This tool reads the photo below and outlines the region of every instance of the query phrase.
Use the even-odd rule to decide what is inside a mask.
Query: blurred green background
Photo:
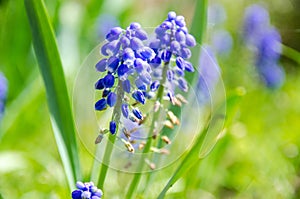
[[[299,137],[300,131],[300,66],[294,61],[283,55],[280,61],[286,72],[285,83],[280,89],[268,90],[259,80],[253,66],[253,57],[241,40],[242,21],[245,7],[258,1],[240,1],[223,0],[219,1],[209,1],[209,6],[217,3],[223,5],[227,16],[222,28],[227,29],[233,37],[233,49],[228,56],[218,58],[227,92],[241,85],[248,91],[241,104],[234,123],[209,156],[198,164],[171,189],[167,198],[294,198],[300,198],[300,158],[299,153],[300,141]],[[47,106],[44,86],[37,65],[31,41],[31,34],[23,0],[0,0],[0,69],[8,79],[9,89],[5,114],[1,124],[0,153],[0,193],[5,198],[70,198],[70,193],[53,135]],[[70,96],[72,96],[74,81],[81,64],[91,50],[103,40],[102,26],[103,22],[102,18],[109,16],[121,26],[125,27],[133,21],[139,22],[145,27],[156,27],[166,16],[169,10],[173,10],[186,17],[187,27],[191,26],[196,0],[88,0],[46,0],[45,4],[48,10],[56,35],[67,81]],[[272,24],[280,31],[284,44],[300,51],[300,0],[266,0],[258,2],[268,7]],[[112,198],[122,198],[126,181],[123,176],[122,180],[112,183],[115,187],[107,188],[106,194]],[[93,158],[80,143],[80,154],[85,176],[88,177],[92,164]],[[155,180],[155,184],[164,184],[172,172],[172,167]],[[205,40],[208,44],[210,36],[216,27],[209,22]],[[115,172],[114,177],[125,175]],[[151,197],[150,193],[143,198]]]

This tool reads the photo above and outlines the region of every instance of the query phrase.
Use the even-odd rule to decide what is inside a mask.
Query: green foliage
[[[26,9],[31,27],[34,47],[36,55],[46,88],[48,101],[51,116],[52,125],[58,148],[60,152],[62,160],[64,164],[70,187],[74,187],[75,180],[80,179],[80,172],[79,159],[76,141],[74,123],[66,85],[63,70],[54,35],[45,7],[42,1],[25,0]]]

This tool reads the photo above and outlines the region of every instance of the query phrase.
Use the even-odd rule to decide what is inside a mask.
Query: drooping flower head
[[[177,16],[175,12],[171,11],[168,15],[167,19],[160,25],[155,29],[156,36],[155,40],[151,42],[149,46],[155,51],[157,55],[154,59],[150,61],[150,65],[154,68],[157,79],[166,79],[166,82],[162,82],[165,87],[165,91],[173,104],[175,88],[177,87],[184,92],[188,92],[188,86],[186,81],[184,77],[185,72],[194,72],[194,69],[191,63],[187,60],[191,57],[191,53],[190,48],[195,46],[196,44],[195,38],[190,34],[189,35],[185,20],[183,16]]]
[[[142,29],[140,24],[136,23],[131,23],[129,27],[125,30],[119,27],[112,28],[106,36],[106,42],[101,49],[101,54],[105,57],[96,64],[96,69],[103,74],[105,74],[105,76],[97,81],[94,88],[102,91],[102,98],[96,102],[95,109],[99,111],[103,110],[109,107],[119,106],[117,112],[122,112],[123,116],[137,122],[143,119],[143,115],[139,109],[130,105],[131,101],[141,104],[145,104],[147,98],[151,97],[151,91],[150,86],[152,82],[152,77],[151,75],[152,71],[151,66],[147,63],[155,57],[155,52],[150,48],[144,45],[143,41],[148,39],[147,33]],[[117,128],[119,121],[115,121],[113,118],[109,125],[109,129],[112,134],[116,133]]]
[[[3,74],[1,72],[0,75],[0,120],[2,116],[5,108],[5,104],[7,93],[7,81]]]
[[[103,194],[102,190],[98,189],[94,184],[93,182],[87,182],[85,183],[78,181],[76,184],[77,189],[72,192],[72,199],[101,199],[101,198]]]
[[[255,4],[250,6],[246,9],[244,20],[244,34],[243,36],[246,43],[255,54],[256,62],[255,60],[255,65],[260,77],[268,88],[276,88],[280,87],[283,83],[284,79],[284,71],[278,62],[280,57],[281,51],[281,37],[277,29],[270,25],[269,13],[265,8],[259,5]]]

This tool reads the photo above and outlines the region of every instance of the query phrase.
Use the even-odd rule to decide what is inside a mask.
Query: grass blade
[[[81,178],[79,160],[76,140],[74,123],[65,80],[62,65],[58,51],[54,34],[44,3],[40,0],[25,0],[25,5],[32,33],[33,43],[35,52],[45,85],[46,89],[48,104],[51,116],[51,120],[57,144],[67,175],[70,187],[74,187],[74,181]]]
[[[237,109],[237,105],[238,105],[241,99],[241,97],[245,93],[240,91],[242,90],[237,90],[236,92],[227,98],[225,102],[220,108],[220,109],[222,113],[225,105],[226,107],[227,112],[226,116],[221,117],[218,113],[219,112],[217,109],[217,114],[213,114],[211,121],[213,121],[213,124],[209,124],[212,122],[209,122],[208,126],[202,130],[199,134],[190,150],[186,153],[185,157],[164,188],[158,197],[158,199],[160,199],[164,198],[167,192],[177,181],[179,179],[195,164],[199,161],[200,161],[199,158],[204,158],[207,153],[206,152],[204,156],[202,153],[203,149],[203,144],[205,144],[206,137],[207,137],[210,132],[212,128],[210,127],[216,124],[219,125],[220,123],[224,124],[222,129],[221,131],[225,129],[231,122],[234,116]]]

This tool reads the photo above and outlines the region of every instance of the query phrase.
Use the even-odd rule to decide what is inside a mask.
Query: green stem
[[[147,141],[143,151],[143,154],[140,160],[137,171],[138,171],[134,176],[129,188],[127,194],[125,198],[134,198],[132,197],[139,184],[141,177],[141,172],[140,172],[143,168],[145,160],[145,155],[150,152],[151,147],[153,138],[152,136],[155,129],[155,123],[158,119],[159,117],[160,111],[158,111],[153,113],[153,117],[148,135]],[[161,104],[162,100],[164,92],[164,85],[166,81],[167,71],[169,67],[169,62],[166,62],[164,65],[162,74],[163,74],[160,87],[159,87],[156,100],[157,101]]]
[[[104,155],[102,165],[100,172],[98,184],[98,187],[102,189],[103,191],[104,187],[105,180],[107,173],[107,172],[111,157],[114,145],[116,139],[116,135],[109,134],[108,140],[106,146]],[[112,120],[114,120],[116,122],[117,126],[116,132],[118,132],[118,128],[120,121],[121,114],[120,113],[122,102],[124,95],[124,91],[122,87],[121,81],[118,82],[117,93],[117,101],[113,111]]]
[[[290,59],[295,61],[299,66],[300,64],[300,52],[299,52],[296,50],[295,50],[292,48],[283,44],[281,44],[282,48],[282,55],[286,56],[287,58],[291,58]]]

